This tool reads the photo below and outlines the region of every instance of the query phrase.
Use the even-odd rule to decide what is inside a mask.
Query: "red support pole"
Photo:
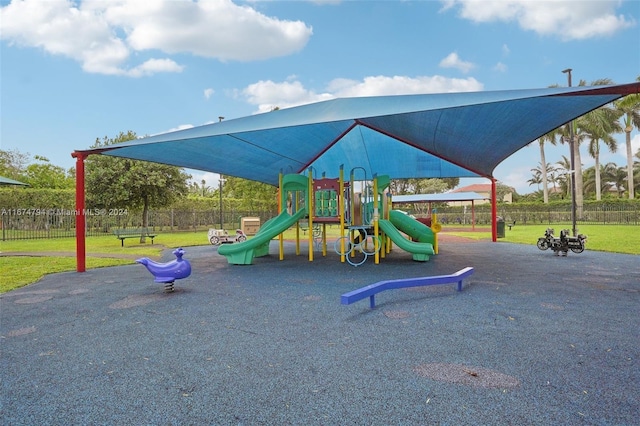
[[[471,200],[472,214],[472,231],[475,231],[475,222],[476,224],[475,215],[475,209],[474,200]]]
[[[85,155],[81,153],[76,152],[72,153],[72,157],[76,158],[76,242],[77,272],[86,272],[86,245],[85,232],[86,228],[85,209],[85,176],[84,165]]]
[[[492,177],[491,182],[491,193],[492,215],[492,241],[495,242],[497,241],[497,200],[496,181]]]

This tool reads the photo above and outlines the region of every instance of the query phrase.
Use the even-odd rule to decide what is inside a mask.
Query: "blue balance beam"
[[[370,308],[375,308],[375,295],[385,290],[422,286],[454,283],[457,282],[457,291],[462,291],[462,285],[463,279],[471,275],[474,271],[474,267],[467,267],[452,274],[427,277],[423,277],[402,279],[381,281],[346,293],[341,296],[341,304],[347,305],[368,297],[370,298]]]

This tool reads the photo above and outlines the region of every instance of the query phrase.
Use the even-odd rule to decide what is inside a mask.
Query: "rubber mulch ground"
[[[285,260],[279,261],[276,242],[271,243],[271,254],[248,266],[229,265],[213,246],[188,247],[185,256],[192,264],[192,276],[176,282],[174,293],[166,293],[141,264],[51,275],[34,284],[0,296],[0,332],[1,416],[3,425],[570,425],[638,425],[640,408],[640,257],[588,251],[561,257],[533,246],[486,242],[472,243],[442,242],[439,254],[426,262],[414,262],[408,253],[396,249],[377,266],[371,259],[357,268],[341,262],[330,246],[326,258],[317,252],[310,263],[305,249],[296,257],[293,245],[287,242]],[[376,309],[370,309],[368,300],[341,306],[340,294],[381,280],[448,274],[470,265],[476,269],[459,293],[453,284],[382,292],[376,296]],[[174,258],[167,250],[164,261]]]

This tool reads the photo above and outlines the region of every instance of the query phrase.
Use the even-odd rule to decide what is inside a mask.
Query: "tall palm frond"
[[[600,141],[604,142],[610,152],[616,152],[617,148],[617,142],[613,134],[622,132],[622,128],[618,120],[622,114],[611,106],[607,105],[592,111],[586,114],[578,119],[578,125],[582,130],[586,138],[590,139],[588,146],[588,153],[595,161],[595,181],[596,199],[600,201],[601,195],[600,152]]]
[[[627,166],[627,185],[629,192],[629,198],[633,199],[635,195],[635,187],[634,180],[637,184],[638,182],[634,175],[631,141],[631,133],[634,128],[640,130],[640,95],[636,94],[631,94],[615,102],[614,106],[621,114],[625,134]],[[638,76],[635,81],[640,81],[640,76]]]

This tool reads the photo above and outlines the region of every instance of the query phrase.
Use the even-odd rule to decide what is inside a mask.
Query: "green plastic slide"
[[[432,243],[428,243],[414,242],[404,237],[391,221],[381,219],[379,222],[379,228],[400,248],[412,254],[414,261],[429,261],[429,256],[435,254]]]
[[[430,227],[399,211],[391,210],[389,213],[389,218],[393,225],[402,232],[410,236],[415,241],[423,243],[435,244],[435,239],[434,234]]]
[[[308,214],[304,208],[291,215],[284,211],[279,215],[271,219],[265,223],[254,237],[244,242],[239,243],[227,244],[219,246],[218,253],[226,257],[229,264],[249,265],[253,263],[253,258],[268,254],[268,250],[269,244],[272,239],[288,229]]]

